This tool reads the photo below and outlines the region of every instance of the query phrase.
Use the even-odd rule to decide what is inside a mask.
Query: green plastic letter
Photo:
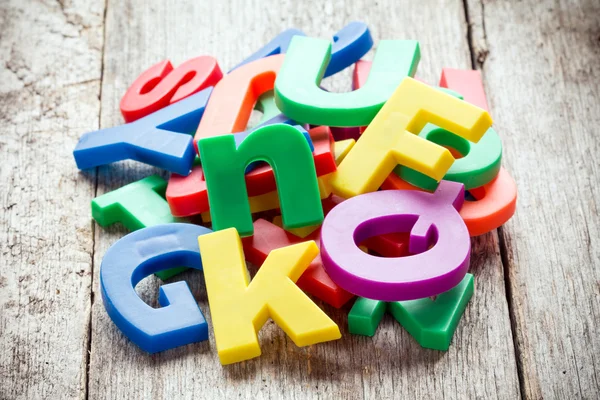
[[[463,183],[466,190],[480,187],[492,181],[498,174],[501,166],[502,148],[501,140],[493,128],[489,128],[479,142],[473,143],[433,124],[427,124],[421,131],[418,136],[440,145],[455,148],[463,157],[455,161],[442,179]],[[413,169],[399,165],[393,171],[404,180],[413,185],[426,190],[433,191],[437,188],[438,182],[434,179]],[[458,98],[463,99],[460,94],[445,88],[436,88]]]
[[[291,43],[275,83],[275,102],[283,114],[298,122],[339,127],[363,126],[368,125],[404,78],[408,76],[414,76],[420,57],[418,41],[400,40],[385,40],[381,41],[376,52],[369,78],[363,87],[352,92],[342,93],[327,92],[318,87],[329,62],[331,51],[330,41],[306,37],[294,37]]]
[[[291,125],[275,124],[257,129],[246,137],[236,150],[233,134],[202,139],[197,142],[207,187],[213,231],[235,227],[241,236],[253,235],[253,225],[244,174],[247,165],[255,161],[266,161],[273,169],[277,185],[284,228],[293,228],[319,224],[324,219],[313,157],[309,146],[303,134]]]
[[[92,202],[92,216],[100,226],[105,227],[119,222],[129,230],[133,231],[154,225],[186,221],[172,216],[167,202],[164,198],[167,182],[157,175],[153,175],[97,197]],[[154,274],[161,279],[165,280],[187,269],[183,267],[160,271]]]
[[[369,336],[373,336],[386,308],[401,325],[411,334],[422,347],[444,351],[448,349],[452,338],[462,315],[474,291],[474,279],[472,274],[466,274],[465,278],[455,287],[448,291],[437,296],[435,300],[425,298],[416,300],[384,303],[386,302],[362,298],[357,299],[348,316],[348,324],[350,333]]]
[[[374,336],[378,326],[386,310],[386,302],[382,301],[358,297],[348,315],[348,327],[350,333],[367,336]]]

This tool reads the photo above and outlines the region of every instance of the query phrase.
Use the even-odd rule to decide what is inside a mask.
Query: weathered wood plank
[[[70,154],[82,132],[98,128],[104,3],[81,0],[73,2],[10,1],[1,3],[0,12],[0,197],[2,205],[0,214],[0,399],[80,398],[85,395],[89,315],[91,311],[90,295],[93,227],[89,219],[89,201],[95,191],[95,173],[79,174]]]
[[[516,217],[501,230],[505,263],[509,272],[508,278],[519,363],[522,375],[525,398],[600,398],[600,340],[599,319],[600,258],[598,212],[600,202],[598,154],[600,147],[597,131],[600,121],[600,2],[592,0],[581,1],[472,2],[470,10],[482,12],[482,21],[475,36],[486,40],[489,53],[483,65],[484,78],[498,128],[505,144],[505,164],[520,188]]]
[[[157,397],[162,398],[418,398],[424,397],[479,398],[516,398],[519,392],[497,235],[493,233],[475,241],[472,271],[476,276],[476,293],[461,323],[450,351],[445,353],[422,349],[388,316],[373,339],[348,335],[346,327],[347,309],[338,311],[326,306],[325,310],[342,328],[344,337],[340,341],[299,349],[271,322],[259,334],[264,354],[258,359],[226,367],[219,365],[212,334],[209,341],[149,356],[127,341],[108,318],[98,292],[98,267],[95,271],[89,394],[93,398]],[[375,38],[412,38],[421,40],[423,54],[419,76],[436,83],[442,66],[470,68],[470,60],[462,2],[423,2],[418,9],[398,7],[395,2],[327,2],[318,7],[305,2],[273,1],[260,5],[239,1],[202,3],[194,2],[182,6],[150,5],[142,1],[110,2],[107,15],[101,126],[106,127],[121,123],[118,105],[120,97],[139,72],[161,59],[171,58],[175,65],[195,55],[210,54],[216,56],[225,71],[282,30],[291,26],[300,27],[313,36],[327,37],[351,20],[362,20],[368,23]],[[131,163],[123,163],[100,169],[98,194],[111,190],[157,171]],[[95,265],[99,266],[106,249],[126,232],[122,228],[96,229]],[[186,279],[210,323],[210,315],[201,273],[189,272],[174,280]],[[158,284],[151,276],[137,287],[143,298],[155,304]],[[350,82],[348,71],[327,84],[335,90],[348,90]]]

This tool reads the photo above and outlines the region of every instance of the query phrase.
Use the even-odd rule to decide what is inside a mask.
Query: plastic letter
[[[492,124],[491,118],[487,112],[472,105],[436,90],[411,78],[405,78],[356,143],[339,167],[332,180],[333,190],[338,196],[349,197],[377,190],[397,164],[402,164],[440,181],[455,160],[449,151],[443,147],[427,141],[415,135],[422,130],[427,123],[433,123],[457,135],[473,142],[477,142]]]
[[[100,283],[104,306],[111,319],[126,336],[145,351],[153,353],[208,339],[208,326],[194,298],[185,282],[177,282],[161,286],[159,298],[160,308],[154,309],[141,300],[135,290],[135,286],[146,276],[166,268],[182,265],[201,270],[202,264],[197,242],[198,237],[212,232],[205,227],[189,224],[177,224],[173,223],[144,228],[129,234],[119,240],[106,252],[100,268]]]
[[[355,302],[348,315],[348,328],[350,333],[353,334],[368,336],[374,336],[378,326],[386,310],[386,302],[378,300],[368,299],[360,296]]]
[[[446,292],[436,296],[435,300],[428,298],[406,301],[388,303],[389,310],[397,321],[409,332],[422,347],[444,351],[448,349],[455,331],[469,301],[472,297],[474,290],[473,275],[467,274],[459,284]]]
[[[374,43],[366,24],[361,22],[354,21],[350,23],[333,35],[333,39],[331,60],[324,76],[328,77],[340,71],[353,64],[369,51]],[[273,55],[286,53],[290,43],[295,36],[306,36],[302,31],[295,29],[288,29],[277,36],[269,43],[232,69],[235,69],[243,65],[261,58]]]
[[[382,256],[387,257],[401,257],[409,255],[408,246],[410,235],[406,232],[395,232],[369,238],[364,241],[362,245]]]
[[[381,41],[377,50],[373,64],[373,71],[366,85],[358,90],[345,93],[333,93],[325,91],[319,87],[324,72],[330,57],[331,45],[328,41],[312,38],[298,37],[293,39],[278,77],[275,83],[275,97],[278,108],[287,116],[299,122],[321,125],[344,127],[360,126],[369,124],[392,94],[394,90],[406,76],[413,76],[419,60],[419,47],[417,41]]]
[[[432,124],[428,124],[418,135],[435,143],[456,149],[463,157],[456,160],[445,175],[444,179],[463,183],[466,190],[482,186],[490,182],[497,176],[500,169],[502,153],[502,145],[499,137],[493,128],[489,128],[478,143],[474,144]],[[440,86],[454,90],[464,95],[464,100],[489,112],[480,72],[468,70],[458,70],[443,68],[441,77]],[[412,169],[402,166],[398,166],[394,169],[396,174],[409,183],[432,192],[437,186],[437,182],[433,179]]]
[[[323,211],[321,205],[316,173],[311,152],[302,134],[296,129],[288,125],[278,124],[264,127],[253,132],[236,148],[233,137],[229,135],[204,139],[198,142],[198,146],[204,170],[214,230],[236,227],[242,236],[251,235],[253,231],[250,208],[244,176],[246,165],[251,162],[260,160],[268,162],[273,169],[277,184],[284,225],[291,228],[320,223],[323,219]]]
[[[307,226],[299,228],[292,228],[285,230],[288,232],[300,238],[305,238],[312,234],[316,231],[320,229],[320,225],[310,225],[312,226]],[[277,226],[283,228],[283,225],[281,216],[277,216],[273,219],[272,223]]]
[[[230,73],[242,66],[252,62],[269,56],[286,53],[289,44],[294,36],[305,36],[304,32],[300,30],[292,28],[284,31],[279,34],[272,40],[260,49],[230,70],[229,73]]]
[[[348,24],[334,35],[331,50],[331,58],[323,77],[328,77],[336,73],[341,71],[351,65],[358,60],[370,50],[373,45],[373,41],[366,23],[353,21]]]
[[[164,108],[134,122],[115,127],[87,133],[81,137],[73,153],[78,169],[84,169],[91,168],[127,159],[131,159],[142,162],[183,175],[189,175],[196,154],[193,144],[193,139],[191,135],[201,118],[213,88],[208,88],[202,91]]]
[[[128,230],[133,231],[155,225],[185,221],[172,216],[168,204],[164,198],[167,182],[157,175],[153,175],[97,197],[92,202],[92,216],[100,226],[105,227],[118,222],[122,223]],[[182,272],[188,268],[181,267],[157,272],[156,274],[161,280],[165,280]]]
[[[92,216],[100,226],[106,227],[120,221],[130,232],[149,226],[167,223],[178,222],[171,214],[167,204],[163,196],[166,190],[167,182],[157,175],[153,175],[97,197],[92,202]]]
[[[462,281],[455,287],[437,296],[434,300],[427,298],[405,301],[391,302],[387,303],[382,301],[363,298],[357,299],[348,315],[348,325],[350,333],[373,337],[387,307],[387,309],[394,317],[415,339],[422,347],[444,351],[448,349],[452,338],[467,305],[473,294],[474,287],[472,274],[466,274]]]
[[[348,291],[360,296],[377,300],[392,301],[410,300],[437,295],[454,287],[462,280],[468,269],[471,244],[467,229],[458,213],[464,201],[464,189],[462,184],[443,180],[434,194],[417,191],[381,191],[362,195],[342,202],[329,212],[321,228],[321,255],[326,272],[335,282]],[[373,236],[402,231],[410,231],[409,251],[415,255],[399,258],[382,258],[363,253],[356,245]]]
[[[294,284],[318,253],[318,249],[314,242],[305,242],[272,251],[250,283],[240,239],[235,229],[227,229],[199,237],[198,242],[203,255],[204,271],[217,349],[221,363],[226,364],[238,362],[259,356],[261,352],[256,333],[270,317],[281,327],[298,347],[341,338],[341,334],[336,324]]]
[[[170,178],[166,193],[166,197],[173,215],[181,217],[199,214],[209,211],[208,195],[202,167],[198,165],[193,168],[189,176],[185,177],[174,174]],[[335,171],[336,167],[332,152],[332,139],[327,127],[312,128],[308,133],[314,146],[313,159],[316,171],[319,177]],[[254,197],[269,193],[277,189],[272,167],[267,164],[260,166],[249,172],[247,168],[245,178],[249,196]],[[235,134],[234,139],[240,134]],[[236,145],[241,142],[236,140]]]
[[[505,169],[501,168],[497,177],[491,182],[482,187],[469,191],[476,199],[476,201],[466,201],[464,206],[460,213],[468,229],[471,236],[476,236],[484,234],[493,230],[499,227],[508,221],[513,215],[516,209],[517,189],[515,182]]]
[[[126,122],[132,122],[156,111],[168,105],[181,100],[208,87],[213,86],[221,79],[223,75],[215,58],[208,56],[201,56],[190,59],[174,69],[169,60],[162,61],[154,65],[142,73],[127,90],[120,103],[121,112]]]
[[[264,93],[273,89],[276,76],[284,59],[284,55],[277,55],[265,58],[261,58],[236,69],[222,79],[215,87],[209,103],[196,131],[195,140],[244,131],[246,127],[257,99]]]

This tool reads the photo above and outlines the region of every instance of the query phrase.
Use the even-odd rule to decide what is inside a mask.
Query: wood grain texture
[[[581,398],[596,399],[600,397],[600,331],[597,324],[600,319],[600,225],[597,218],[600,201],[598,152],[600,147],[597,131],[600,121],[600,2],[592,0],[561,2],[474,2],[470,9],[481,9],[483,22],[476,36],[486,38],[489,55],[483,65],[484,79],[498,130],[504,133],[504,164],[517,181],[519,196],[516,216],[501,230],[505,263],[508,271],[509,291],[525,398]]]
[[[1,3],[0,12],[0,195],[2,206],[0,214],[0,399],[80,398],[85,393],[90,302],[93,227],[89,218],[89,202],[95,191],[95,174],[81,174],[77,171],[71,152],[82,132],[97,129],[99,124],[101,60],[104,3],[84,0],[60,3],[16,0]]]
[[[98,291],[99,266],[105,251],[126,232],[118,227],[106,230],[96,229],[95,238],[91,352],[89,378],[89,397],[94,398],[329,398],[342,399],[365,398],[516,398],[520,394],[497,235],[492,233],[474,241],[472,269],[476,277],[476,292],[461,322],[450,350],[446,353],[422,349],[392,318],[386,317],[374,339],[349,335],[346,328],[348,307],[340,311],[320,304],[342,329],[344,337],[338,341],[298,349],[274,323],[268,322],[259,335],[263,353],[261,358],[225,367],[219,364],[212,334],[208,341],[149,356],[142,352],[119,332],[107,316]],[[417,39],[421,41],[422,57],[418,75],[436,84],[442,67],[469,68],[471,64],[463,4],[458,1],[421,1],[419,7],[400,6],[394,1],[365,2],[327,1],[318,6],[307,2],[286,1],[248,2],[237,0],[221,2],[172,2],[160,4],[131,0],[122,2],[110,1],[107,10],[101,125],[107,127],[122,123],[118,105],[121,95],[140,72],[157,61],[168,58],[176,65],[193,56],[208,54],[217,57],[223,70],[227,70],[284,29],[293,26],[304,29],[309,35],[327,38],[349,21],[362,20],[370,26],[375,39]],[[155,169],[128,162],[99,169],[98,195],[154,173]],[[188,272],[173,280],[187,280],[210,324],[210,316],[202,273]],[[141,297],[155,305],[158,281],[150,276],[137,287]],[[326,87],[338,91],[350,90],[349,70],[327,82]]]

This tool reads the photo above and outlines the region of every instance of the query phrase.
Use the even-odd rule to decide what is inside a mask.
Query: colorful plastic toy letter
[[[237,68],[223,78],[215,87],[209,103],[196,131],[195,140],[238,132],[245,130],[255,104],[262,94],[273,89],[275,78],[283,62],[285,55],[276,55],[265,58],[261,58]]]
[[[305,239],[298,237],[263,219],[257,219],[254,223],[254,235],[242,239],[246,260],[259,267],[264,263],[270,253],[274,250],[299,243],[308,240],[313,240],[318,243],[319,241],[319,231],[315,232]],[[311,295],[339,309],[354,296],[343,289],[332,280],[326,273],[323,267],[320,255],[317,255],[304,272],[297,282],[298,287],[306,293]]]
[[[516,209],[517,189],[516,185],[513,179],[505,169],[501,168],[497,177],[491,182],[480,188],[474,189],[470,191],[471,195],[475,197],[476,201],[466,201],[460,213],[468,229],[471,236],[476,236],[484,234],[493,230],[499,227],[509,220],[513,215]]]
[[[199,236],[198,241],[204,264],[204,273],[217,349],[221,363],[225,365],[257,357],[261,354],[257,336],[257,332],[270,316],[299,347],[341,338],[341,334],[337,325],[294,284],[319,252],[316,244],[312,241],[301,243],[272,251],[250,283],[240,239],[235,229],[226,229],[209,235]]]
[[[169,60],[162,61],[154,65],[142,73],[129,88],[121,100],[120,105],[121,112],[126,122],[132,122],[156,111],[168,105],[181,100],[208,87],[214,86],[223,76],[216,59],[209,56],[201,56],[190,59],[174,69]]]
[[[330,64],[325,72],[325,77],[330,76],[340,71],[353,64],[369,51],[373,45],[373,41],[366,23],[356,22],[351,22],[339,31],[333,36],[332,53]],[[306,36],[302,31],[295,29],[290,29],[283,32],[262,48],[234,68],[235,69],[245,64],[255,60],[276,54],[281,54],[286,53],[290,43],[294,36]]]
[[[272,40],[260,49],[230,70],[229,73],[242,66],[260,59],[279,54],[285,54],[291,41],[294,36],[305,36],[305,32],[292,28],[284,31],[279,34]]]
[[[331,44],[325,40],[303,37],[295,37],[292,41],[279,75],[275,83],[275,97],[278,108],[287,116],[297,121],[310,124],[343,127],[361,126],[369,124],[392,94],[404,77],[414,75],[420,56],[418,41],[381,41],[375,55],[373,70],[366,85],[358,90],[345,93],[331,93],[321,89],[319,85],[330,58]]]
[[[194,167],[189,176],[185,177],[174,174],[170,178],[166,193],[166,197],[173,215],[178,216],[190,216],[209,211],[208,195],[202,167],[198,165]],[[318,127],[310,130],[309,134],[314,145],[313,157],[317,176],[329,174],[337,169],[332,153],[331,136],[327,127]],[[267,163],[249,172],[247,167],[245,176],[248,192],[248,196],[253,197],[268,193],[277,189],[276,183],[272,168]],[[235,134],[234,137],[240,134]]]
[[[208,88],[202,91],[164,108],[134,122],[115,127],[87,133],[81,137],[73,153],[78,169],[86,169],[127,159],[131,159],[142,162],[183,175],[189,175],[196,153],[190,133],[193,132],[201,118],[213,88]]]
[[[344,27],[333,36],[333,42],[331,46],[331,57],[323,76],[328,77],[337,73],[348,67],[357,61],[369,51],[373,45],[373,40],[366,24],[361,22],[353,21]]]
[[[122,223],[126,228],[132,231],[155,225],[168,223],[179,222],[177,218],[173,217],[164,198],[167,182],[157,175],[153,175],[129,184],[120,188],[97,197],[92,202],[92,216],[100,226],[106,227],[118,222]]]
[[[92,202],[92,216],[100,226],[105,227],[119,222],[125,226],[128,230],[133,231],[147,227],[162,224],[180,222],[185,221],[172,216],[167,202],[164,197],[167,185],[166,181],[157,175],[153,175],[97,197]],[[188,268],[182,267],[160,271],[155,274],[163,281],[182,272]]]
[[[412,168],[437,180],[441,180],[454,161],[453,155],[443,147],[414,135],[421,131],[427,123],[433,123],[453,133],[470,141],[477,142],[492,124],[492,119],[486,111],[430,87],[411,78],[405,78],[356,143],[339,167],[331,182],[335,194],[346,198],[377,190],[392,170],[399,164]],[[358,93],[361,89],[350,93]]]
[[[369,336],[373,336],[382,318],[386,308],[403,327],[413,336],[422,347],[444,351],[448,349],[455,331],[467,305],[474,292],[473,275],[467,273],[462,281],[455,287],[437,296],[434,301],[430,298],[386,303],[382,301],[363,298],[358,298],[348,315],[348,325],[350,333]]]
[[[246,167],[251,161],[267,161],[273,169],[277,185],[284,226],[291,228],[320,223],[323,219],[323,214],[313,157],[304,137],[297,129],[288,125],[278,124],[263,127],[253,132],[236,148],[233,136],[227,135],[199,140],[198,146],[206,182],[213,226],[214,230],[236,227],[242,237],[253,234],[252,219],[244,174]]]
[[[321,228],[321,254],[325,270],[332,279],[347,291],[366,298],[388,301],[404,301],[437,295],[454,287],[462,280],[468,269],[471,243],[467,229],[458,213],[464,201],[464,188],[462,184],[442,180],[435,193],[412,191],[382,191],[365,194],[342,202],[329,212]],[[415,254],[409,257],[393,258],[376,257],[362,252],[356,245],[370,237],[395,232],[410,232],[409,252]]]
[[[466,190],[482,186],[492,181],[497,175],[500,169],[502,153],[502,145],[499,137],[493,128],[489,128],[480,141],[475,144],[470,142],[432,124],[427,124],[419,134],[423,138],[441,145],[456,149],[463,156],[454,162],[443,179],[464,183]],[[465,100],[489,112],[480,73],[479,71],[443,69],[440,85],[457,91],[466,93]],[[432,191],[437,187],[437,182],[433,179],[410,168],[400,165],[395,168],[395,173],[407,182],[424,189]]]
[[[197,238],[213,231],[199,225],[171,223],[144,228],[129,234],[119,240],[106,252],[100,268],[100,284],[103,301],[107,312],[115,324],[128,338],[145,351],[153,353],[208,339],[208,325],[185,281],[160,286],[159,301],[161,308],[155,309],[144,302],[136,293],[135,286],[145,277],[166,268],[182,265],[201,270],[202,264],[197,242]]]
[[[394,317],[415,339],[422,347],[444,351],[448,350],[451,341],[459,322],[474,291],[473,275],[467,274],[457,286],[450,290],[437,296],[434,300],[427,298],[409,301],[389,303],[389,309]]]
[[[348,315],[348,329],[351,334],[362,335],[371,337],[375,335],[377,329],[386,311],[387,303],[383,301],[369,299],[362,297],[358,297],[351,309]]]

